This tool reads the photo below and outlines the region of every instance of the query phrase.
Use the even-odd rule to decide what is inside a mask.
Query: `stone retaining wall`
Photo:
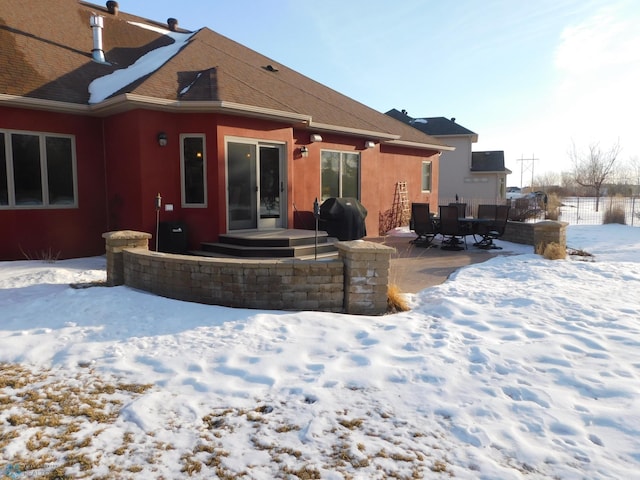
[[[380,244],[362,241],[341,242],[337,244],[339,256],[336,260],[258,259],[216,258],[153,252],[148,250],[149,234],[127,231],[103,234],[107,245],[107,280],[110,285],[125,285],[170,298],[201,303],[244,308],[290,310],[310,310],[372,315],[381,315],[387,312],[387,295],[390,259],[394,249]]]
[[[532,245],[534,248],[538,245],[542,244],[542,246],[554,242],[566,247],[566,228],[569,224],[565,222],[547,220],[534,223],[508,221],[504,234],[501,238],[506,241],[523,244]]]

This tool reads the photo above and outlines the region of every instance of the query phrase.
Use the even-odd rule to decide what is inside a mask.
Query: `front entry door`
[[[283,146],[272,144],[229,142],[227,152],[228,204],[228,214],[229,230],[281,228],[285,226],[285,217],[284,210],[286,203],[284,198],[283,159]]]

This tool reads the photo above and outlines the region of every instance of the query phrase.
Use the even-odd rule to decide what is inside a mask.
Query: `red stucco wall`
[[[102,135],[101,120],[77,115],[68,115],[0,107],[0,128],[36,132],[74,134],[76,145],[78,195],[78,208],[28,208],[10,209],[0,208],[0,260],[8,260],[45,257],[49,254],[63,258],[99,255],[104,253],[104,243],[101,237],[107,225],[105,202],[104,162],[102,147]]]
[[[163,203],[159,216],[160,221],[182,221],[188,230],[188,249],[198,249],[202,241],[217,241],[219,234],[227,231],[226,207],[225,140],[230,137],[281,143],[285,145],[287,198],[287,227],[313,228],[313,201],[320,198],[320,153],[322,149],[357,152],[361,153],[361,201],[368,211],[366,223],[368,236],[378,236],[380,214],[392,209],[397,181],[407,182],[410,201],[437,203],[438,154],[431,151],[377,145],[371,149],[364,149],[364,138],[322,133],[323,142],[311,143],[308,130],[297,129],[280,122],[209,113],[173,113],[157,111],[135,110],[101,118],[2,108],[0,112],[0,128],[18,130],[72,134],[76,137],[79,207],[72,209],[0,209],[1,238],[0,260],[24,258],[22,251],[34,257],[45,251],[59,252],[62,258],[96,255],[104,253],[102,232],[125,229],[144,231],[153,235],[150,245],[155,245],[156,214],[155,199],[160,192]],[[180,134],[197,134],[205,136],[207,171],[207,203],[205,207],[184,207],[181,200],[180,149]],[[421,193],[421,163],[427,158],[433,162],[433,192]],[[167,134],[168,146],[160,147],[157,138],[160,132]],[[303,145],[309,149],[308,157],[301,156],[298,149]],[[165,210],[167,204],[173,205],[173,211]]]
[[[309,151],[307,158],[301,157],[294,150],[293,167],[294,172],[293,199],[299,211],[305,212],[299,216],[306,218],[311,214],[315,198],[321,199],[320,158],[321,150],[325,149],[361,153],[361,202],[368,212],[366,220],[367,236],[374,237],[379,235],[380,215],[392,209],[395,195],[396,183],[402,181],[407,182],[408,198],[409,202],[427,202],[437,204],[438,195],[437,186],[439,155],[434,151],[377,145],[370,149],[364,148],[364,139],[355,137],[346,137],[322,133],[323,142],[315,143],[309,142],[309,132],[299,130],[296,134],[297,149],[301,145],[306,145]],[[421,192],[422,166],[423,159],[432,161],[433,188],[430,193]]]

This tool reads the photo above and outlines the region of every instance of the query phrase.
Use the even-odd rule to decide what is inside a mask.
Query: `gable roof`
[[[139,107],[176,111],[226,112],[231,114],[274,119],[317,132],[333,132],[358,136],[391,144],[439,150],[453,150],[443,142],[362,104],[238,43],[207,28],[191,32],[179,29],[173,32],[164,24],[122,12],[110,14],[105,7],[73,0],[2,0],[0,13],[0,104],[95,115],[104,115]],[[103,17],[104,28],[102,34],[106,64],[92,61],[93,42],[89,20],[93,13]]]
[[[471,172],[487,173],[491,172],[508,173],[508,174],[512,173],[509,169],[505,168],[504,157],[504,151],[480,151],[476,152],[472,152]]]
[[[410,125],[426,134],[437,137],[456,136],[468,136],[472,137],[472,142],[477,142],[478,136],[476,133],[456,123],[454,118],[449,119],[444,117],[423,117],[415,118],[411,117],[404,111],[399,111],[395,108],[385,113],[389,116]]]

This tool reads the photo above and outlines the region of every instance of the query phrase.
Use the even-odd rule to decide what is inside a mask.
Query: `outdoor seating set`
[[[416,246],[427,247],[435,247],[434,241],[437,236],[441,236],[441,248],[445,250],[467,250],[467,236],[473,236],[474,240],[473,246],[484,249],[501,249],[493,241],[503,235],[507,222],[510,206],[506,205],[479,205],[476,217],[466,217],[466,203],[455,203],[439,206],[438,216],[431,212],[429,203],[412,203],[411,212],[410,228],[418,237],[412,241]]]

